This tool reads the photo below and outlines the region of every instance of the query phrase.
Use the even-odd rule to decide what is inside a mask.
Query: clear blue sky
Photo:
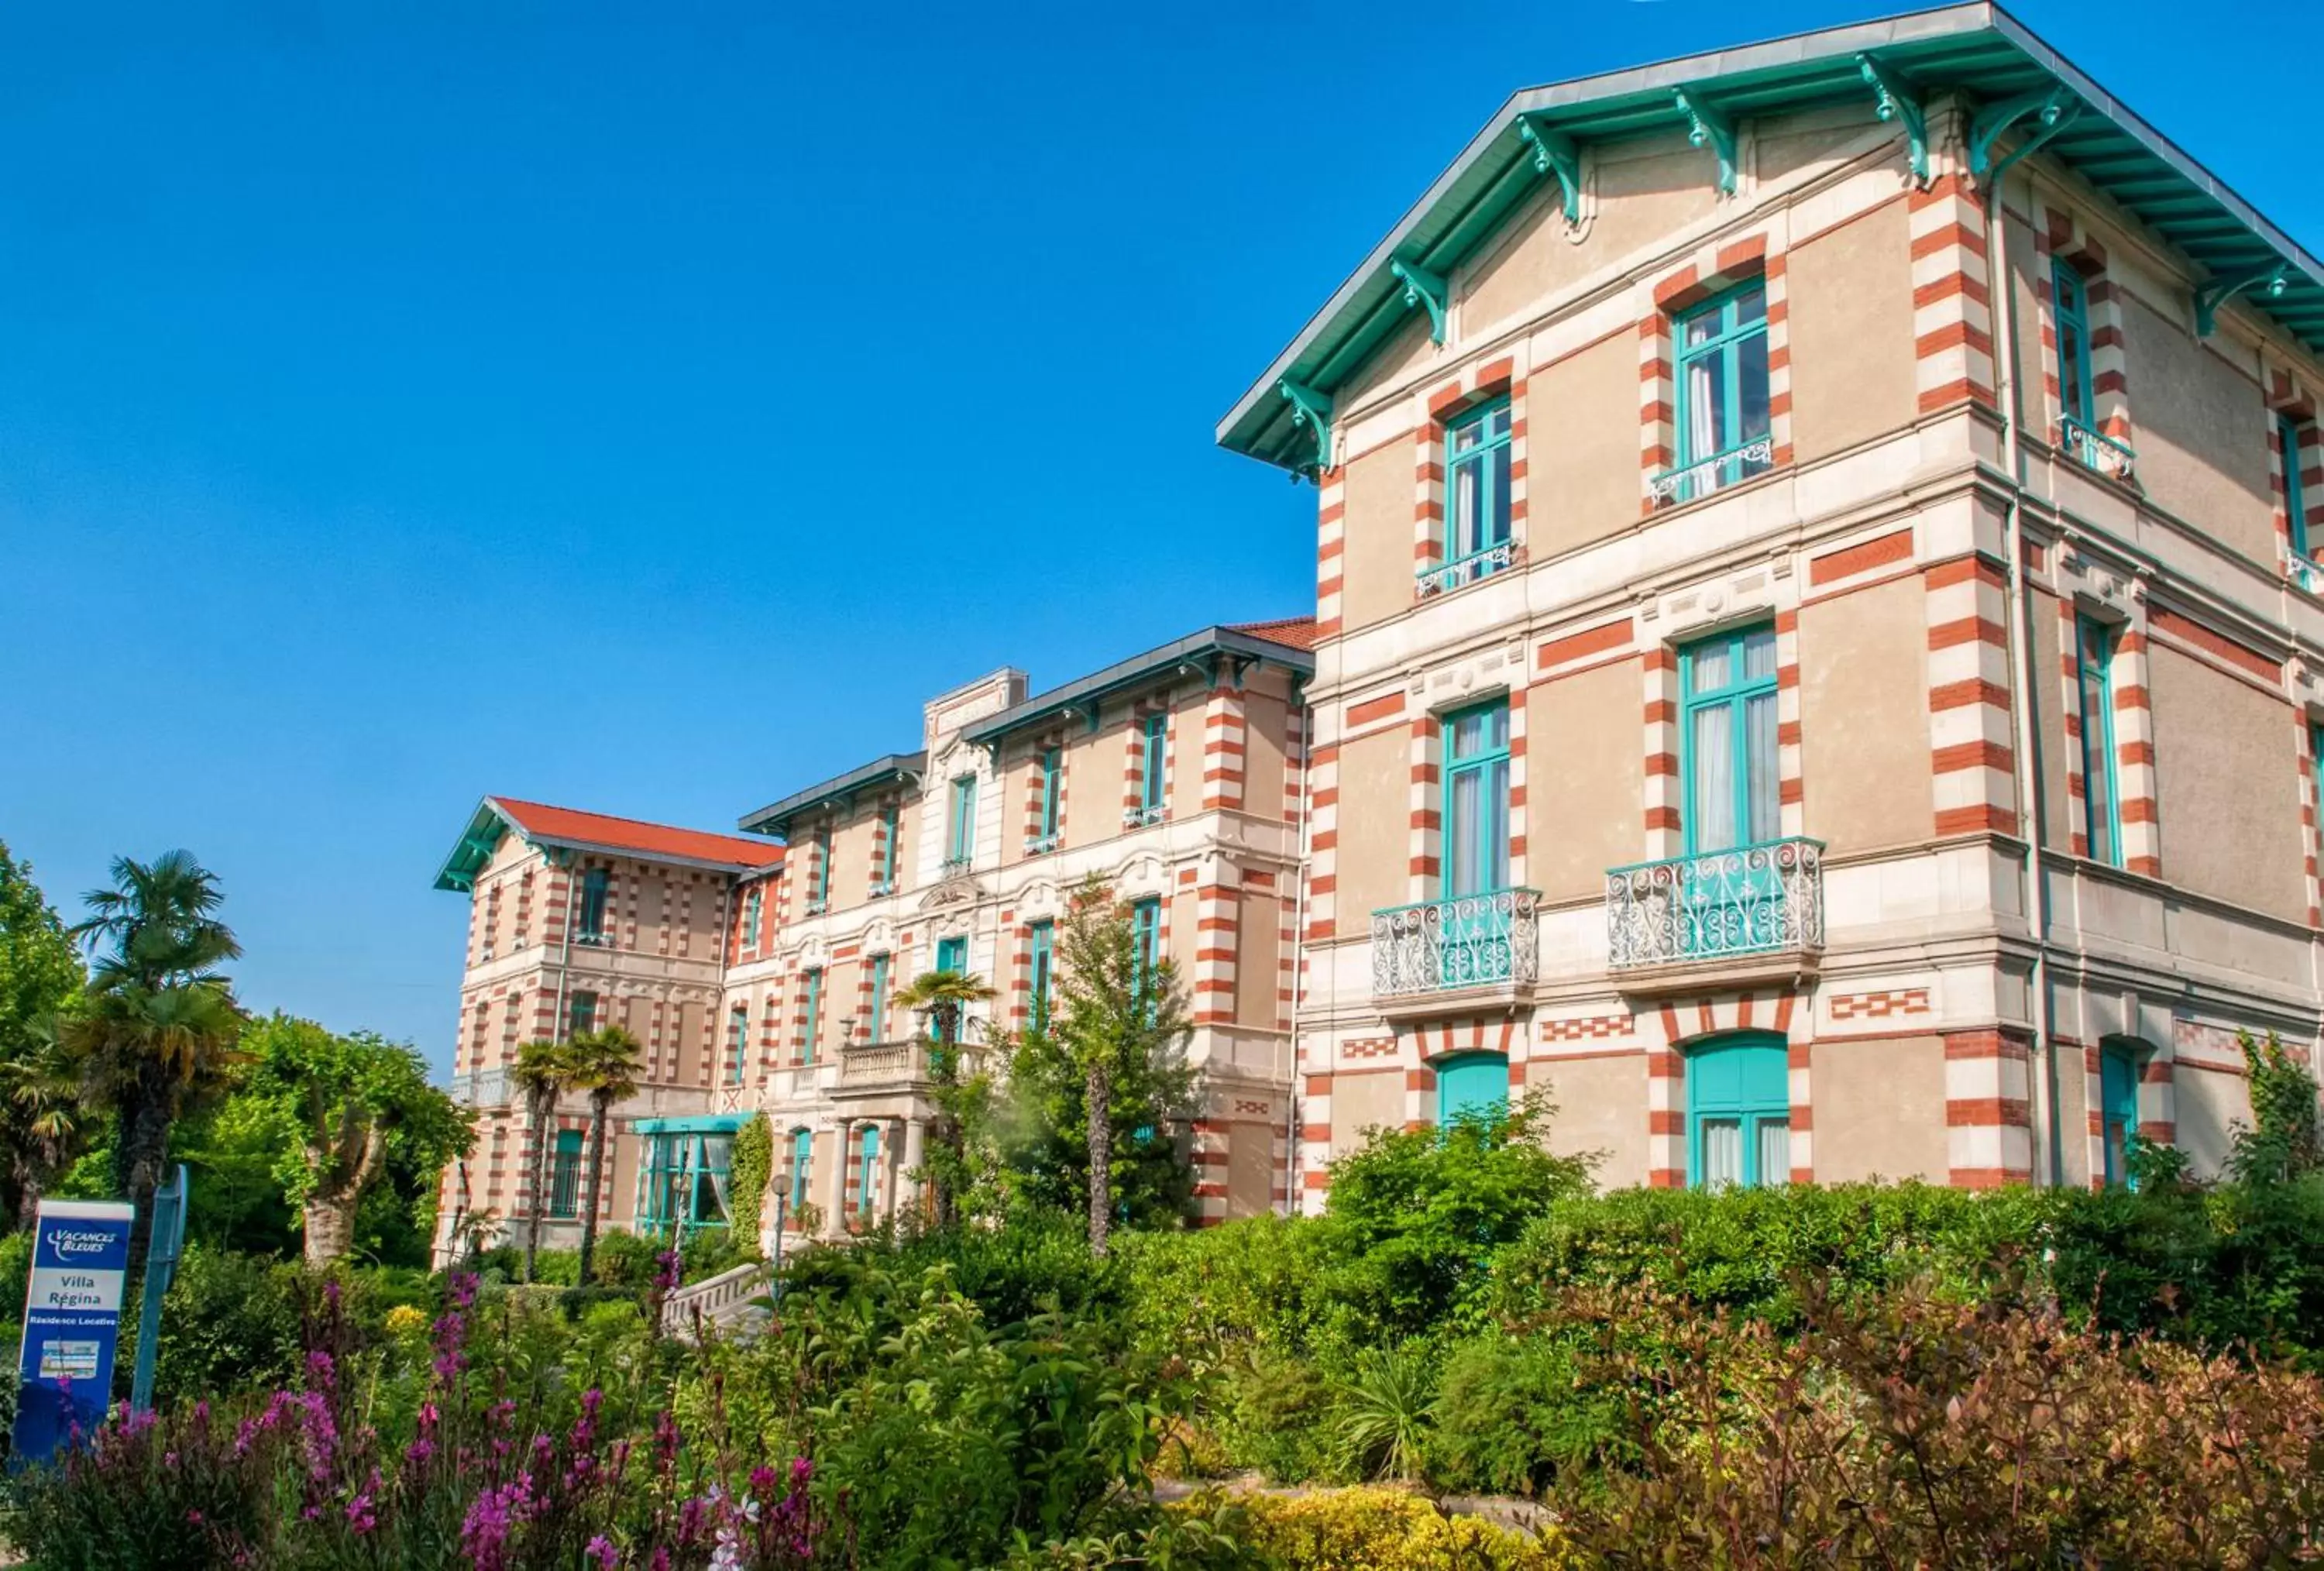
[[[429,878],[486,790],[706,827],[914,738],[923,697],[1004,662],[1059,681],[1198,625],[1312,607],[1313,493],[1211,446],[1213,420],[1512,89],[1861,16],[1868,5],[1713,5],[1702,0],[1543,0],[1475,13],[1470,43],[1406,4],[977,5],[355,4],[355,0],[253,0],[245,5],[14,5],[0,20],[0,830],[69,913],[114,855],[189,846],[224,877],[245,999],[448,1049],[466,908]],[[2282,6],[2043,4],[2017,14],[2312,248],[2324,242],[2308,124],[2312,66]]]

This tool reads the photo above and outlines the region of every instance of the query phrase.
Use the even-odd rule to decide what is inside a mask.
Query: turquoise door
[[[941,939],[936,947],[935,970],[964,975],[967,971],[966,940],[964,936]]]
[[[1748,1032],[1707,1043],[1686,1055],[1685,1080],[1689,1114],[1689,1172],[1692,1185],[1702,1187],[1755,1187],[1784,1183],[1790,1179],[1788,1049],[1781,1038]]]
[[[2129,1142],[2138,1128],[2137,1088],[2139,1075],[2136,1050],[2128,1044],[2107,1044],[2101,1049],[2100,1099],[2105,1182],[2111,1186],[2130,1184],[2127,1160]]]
[[[813,1135],[811,1129],[801,1127],[792,1131],[792,1167],[789,1207],[794,1215],[809,1203],[812,1166]]]
[[[875,1185],[878,1175],[881,1141],[877,1125],[868,1125],[862,1131],[858,1195],[859,1212],[867,1221],[875,1214]]]
[[[1437,1066],[1438,1125],[1444,1128],[1465,1116],[1472,1119],[1498,1117],[1505,1110],[1508,1100],[1509,1075],[1506,1057],[1496,1052],[1459,1055],[1441,1061]]]

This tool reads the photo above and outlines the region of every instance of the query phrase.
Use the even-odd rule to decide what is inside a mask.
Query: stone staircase
[[[755,1301],[769,1293],[771,1275],[767,1262],[752,1261],[675,1290],[663,1301],[661,1327],[667,1335],[693,1337],[698,1317],[701,1326],[725,1336],[752,1335],[765,1323],[769,1316]]]

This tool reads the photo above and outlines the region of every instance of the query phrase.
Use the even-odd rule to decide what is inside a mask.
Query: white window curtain
[[[1791,1166],[1788,1120],[1762,1118],[1757,1123],[1757,1182],[1764,1187],[1788,1183]]]
[[[1714,1188],[1739,1186],[1744,1180],[1740,1122],[1732,1118],[1704,1119],[1700,1125],[1703,1187]]]
[[[1725,850],[1737,845],[1734,717],[1733,706],[1722,703],[1694,711],[1692,743],[1692,804],[1695,849],[1703,853]]]

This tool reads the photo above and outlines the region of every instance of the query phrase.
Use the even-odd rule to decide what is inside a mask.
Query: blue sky
[[[429,883],[477,796],[487,790],[706,827],[879,753],[912,744],[923,698],[1005,662],[1058,681],[1196,626],[1311,607],[1313,493],[1211,445],[1214,420],[1507,95],[1518,87],[1865,16],[1867,5],[1568,0],[1476,12],[1469,43],[1404,4],[904,6],[391,4],[256,0],[247,5],[12,6],[0,23],[0,829],[69,914],[114,855],[189,846],[226,880],[246,1001],[410,1038],[443,1063],[455,1015],[464,904]],[[2297,104],[2313,87],[2278,6],[2127,3],[2106,9],[2027,3],[2016,14],[2314,249],[2324,240]]]

